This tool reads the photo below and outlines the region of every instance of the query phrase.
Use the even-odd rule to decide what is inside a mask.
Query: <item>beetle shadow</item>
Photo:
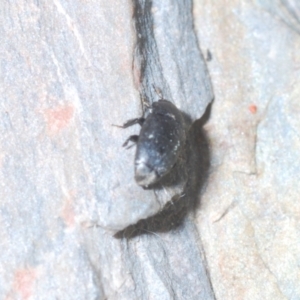
[[[160,212],[146,219],[139,220],[136,224],[131,225],[113,235],[116,238],[125,238],[130,239],[143,234],[167,232],[177,228],[183,223],[184,219],[189,212],[198,208],[200,204],[200,192],[207,178],[210,165],[210,156],[208,139],[205,132],[202,127],[209,120],[211,109],[211,103],[207,108],[203,116],[192,124],[187,134],[187,142],[184,151],[183,157],[180,158],[178,163],[166,178],[164,178],[160,185],[156,185],[150,188],[158,189],[165,185],[179,184],[181,179],[186,182],[182,193],[174,196],[165,205]]]

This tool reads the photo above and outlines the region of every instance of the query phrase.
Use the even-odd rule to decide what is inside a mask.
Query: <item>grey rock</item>
[[[135,23],[134,10],[139,3],[102,1],[92,2],[54,0],[53,2],[40,1],[20,2],[2,1],[1,5],[0,126],[1,137],[0,146],[1,183],[0,226],[1,247],[0,258],[0,296],[7,299],[214,299],[198,234],[191,213],[193,202],[192,193],[178,197],[186,184],[195,188],[195,179],[190,181],[185,168],[181,184],[155,190],[143,190],[134,181],[133,167],[134,149],[126,151],[120,147],[128,135],[138,132],[138,128],[130,128],[125,131],[112,126],[143,114],[140,95],[150,102],[157,99],[152,84],[162,90],[163,96],[173,102],[194,121],[202,116],[212,97],[210,82],[193,29],[190,1],[165,2],[153,1],[152,7],[145,10],[149,19],[142,16],[146,23],[142,26]],[[162,207],[174,208],[178,202],[183,203],[181,225],[163,232],[150,232],[149,227],[142,229],[143,235],[114,238],[114,233],[146,218],[162,213]],[[153,30],[145,36],[149,41],[144,49],[148,56],[143,56],[138,47],[142,44],[135,38],[140,30]],[[195,144],[190,142],[188,149],[193,157]],[[143,72],[140,63],[146,63],[147,67]],[[193,128],[191,135],[198,132]],[[186,165],[184,159],[180,166]]]
[[[194,1],[195,26],[202,50],[210,49],[212,59],[208,65],[214,88],[215,98],[210,120],[205,126],[211,149],[211,168],[206,189],[201,198],[201,209],[197,213],[198,226],[203,242],[216,299],[300,299],[300,295],[298,266],[300,249],[299,236],[299,179],[300,175],[299,110],[299,49],[300,45],[299,26],[299,1],[260,1],[248,2],[220,1],[217,6],[209,1]]]

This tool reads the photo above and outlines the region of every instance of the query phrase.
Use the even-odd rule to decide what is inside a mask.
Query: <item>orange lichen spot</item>
[[[22,300],[26,300],[32,297],[33,289],[34,284],[37,276],[37,273],[35,269],[31,268],[27,269],[21,269],[17,270],[14,276],[13,289],[13,291],[19,293],[21,297]]]
[[[47,124],[47,129],[50,134],[56,134],[60,132],[63,129],[68,126],[74,114],[74,107],[69,105],[62,105],[64,106],[60,106],[53,108],[55,109],[47,109],[45,112],[45,116]]]
[[[257,110],[257,106],[255,104],[251,104],[248,108],[249,110],[252,114],[256,114]]]

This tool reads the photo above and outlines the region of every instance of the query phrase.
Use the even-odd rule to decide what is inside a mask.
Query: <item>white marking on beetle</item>
[[[175,120],[175,116],[172,114],[170,113],[165,114]]]

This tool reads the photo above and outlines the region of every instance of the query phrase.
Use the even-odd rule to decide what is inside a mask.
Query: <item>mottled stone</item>
[[[300,53],[299,18],[300,7],[297,1],[220,1],[217,5],[210,1],[196,0],[194,4],[195,26],[203,53],[208,48],[212,54],[212,59],[208,64],[214,88],[215,97],[210,120],[205,127],[211,148],[211,169],[207,187],[201,198],[201,209],[197,212],[198,227],[201,234],[215,293],[217,299],[300,299],[299,270],[298,266],[300,261],[299,196],[300,163],[299,116],[300,103],[299,74]]]
[[[201,117],[212,98],[210,80],[193,30],[191,1],[146,1],[117,1],[44,1],[33,0],[29,1],[1,1],[0,86],[0,200],[0,296],[5,299],[214,299],[197,230],[190,213],[195,204],[200,187],[199,182],[205,180],[199,174],[201,160],[199,147],[201,131],[193,122]],[[138,133],[139,129],[134,127],[125,130],[112,126],[142,115],[143,107],[140,96],[150,103],[158,99],[154,91],[153,85],[161,90],[164,97],[175,103],[191,119],[187,127],[192,126],[185,159],[179,160],[177,174],[182,179],[178,184],[162,186],[153,190],[144,190],[135,183],[133,171],[134,148],[126,151],[121,147],[128,135]],[[131,235],[127,231],[115,238],[113,234],[148,217],[152,218],[148,224]],[[158,213],[160,220],[153,218]],[[160,226],[163,219],[165,227]]]

